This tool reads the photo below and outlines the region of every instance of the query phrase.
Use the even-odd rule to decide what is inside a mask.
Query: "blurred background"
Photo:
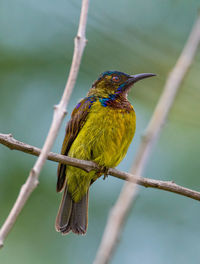
[[[81,4],[81,0],[60,0],[56,1],[42,0],[0,0],[0,133],[12,133],[15,138],[38,147],[42,146],[52,119],[53,105],[59,102],[67,79],[73,52],[73,40],[77,31]],[[168,75],[175,63],[186,41],[197,15],[200,5],[199,0],[117,0],[103,1],[92,0],[90,4],[87,31],[88,43],[85,50],[78,78],[68,109],[70,114],[78,100],[85,96],[93,81],[105,70],[119,70],[130,74],[148,72],[157,73],[157,77],[137,83],[128,95],[135,108],[137,116],[137,129],[134,142],[130,146],[128,154],[118,168],[125,171],[129,171],[142,134],[154,109]],[[5,246],[0,253],[0,263],[5,264],[15,263],[26,264],[38,263],[83,264],[92,263],[99,245],[109,212],[116,200],[124,182],[111,176],[104,182],[101,178],[92,187],[90,193],[89,226],[87,235],[82,237],[73,235],[62,236],[54,230],[54,223],[61,196],[55,192],[57,163],[47,161],[40,177],[40,184],[32,195],[5,242]],[[170,193],[141,187],[139,195],[127,220],[119,245],[111,263],[172,264],[200,263],[200,204],[196,201]],[[199,138],[200,132],[200,49],[191,68],[179,91],[172,109],[159,139],[153,151],[144,176],[164,180],[173,180],[178,184],[200,191],[200,142]],[[36,159],[35,157],[0,146],[0,224],[2,225],[10,210],[17,196],[19,191]],[[53,148],[54,152],[60,152],[66,123],[70,115],[65,120]]]

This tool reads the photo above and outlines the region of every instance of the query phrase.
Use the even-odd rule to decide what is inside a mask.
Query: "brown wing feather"
[[[73,142],[77,136],[79,132],[85,123],[88,114],[91,106],[93,102],[94,101],[89,98],[85,98],[79,102],[75,108],[72,113],[71,118],[67,125],[66,130],[65,136],[62,147],[61,154],[63,155],[67,155]],[[66,165],[64,164],[59,163],[58,166],[57,173],[58,177],[57,182],[57,192],[59,192],[63,189],[65,181],[66,175]]]

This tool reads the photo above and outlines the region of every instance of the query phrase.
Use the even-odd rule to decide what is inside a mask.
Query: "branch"
[[[61,162],[64,164],[75,166],[84,170],[87,172],[91,171],[92,170],[97,170],[99,169],[96,163],[89,161],[81,160],[67,156],[50,152],[49,152],[46,159],[57,162]],[[17,140],[13,138],[14,137],[10,134],[0,134],[0,144],[1,144],[11,149],[12,150],[18,150],[35,156],[39,156],[41,152],[41,149],[38,148],[24,143]]]
[[[163,190],[175,193],[200,201],[200,192],[195,191],[178,185],[171,181],[163,181],[145,178],[140,177],[134,174],[119,171],[115,169],[111,168],[108,170],[108,174],[117,178],[127,181],[135,183],[145,187],[149,187]],[[62,163],[80,168],[88,172],[92,170],[100,171],[100,169],[97,164],[91,161],[80,160],[78,159],[50,152],[47,157],[49,160],[57,162],[62,162]],[[41,152],[41,149],[35,147],[16,140],[12,136],[11,134],[0,134],[0,143],[6,146],[12,150],[15,149],[32,155],[39,156]]]
[[[153,147],[159,135],[161,129],[164,124],[177,92],[193,60],[200,42],[200,16],[194,25],[187,42],[175,66],[167,79],[164,89],[143,137],[137,153],[135,159],[131,172],[137,175],[142,175]],[[108,263],[117,244],[126,217],[130,209],[135,196],[137,192],[136,184],[125,183],[123,188],[116,203],[112,209],[105,228],[101,243],[98,250],[94,264],[104,264]],[[168,187],[172,185],[173,187],[173,183],[169,183]],[[140,178],[137,183],[139,184],[142,178]]]
[[[0,231],[0,247],[2,247],[5,239],[13,226],[19,214],[23,208],[27,200],[32,192],[38,184],[38,180],[40,172],[47,158],[48,154],[51,149],[56,138],[60,127],[66,113],[66,109],[77,77],[82,56],[86,43],[85,35],[88,9],[89,0],[82,0],[82,6],[81,10],[79,26],[77,35],[75,38],[74,48],[74,52],[71,66],[69,75],[64,91],[63,95],[58,105],[54,106],[54,113],[52,122],[47,136],[39,157],[31,170],[27,179],[25,183],[22,187],[16,201]]]

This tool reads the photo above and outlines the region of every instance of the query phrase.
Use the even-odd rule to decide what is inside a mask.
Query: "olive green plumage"
[[[127,151],[135,132],[136,122],[136,118],[134,109],[127,99],[127,93],[133,83],[141,79],[153,76],[153,74],[128,75],[121,72],[113,71],[109,71],[102,74],[98,80],[94,83],[87,96],[77,104],[66,127],[66,133],[63,144],[61,154],[85,160],[91,160],[97,163],[99,166],[108,168],[117,166],[124,157]],[[58,169],[57,191],[61,191],[64,187],[64,193],[56,220],[56,230],[66,235],[70,231],[79,234],[86,234],[88,218],[88,198],[89,186],[102,174],[94,171],[88,173],[76,167],[59,164]]]

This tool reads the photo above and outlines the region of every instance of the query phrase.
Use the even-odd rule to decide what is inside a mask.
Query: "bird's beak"
[[[156,74],[150,73],[140,73],[142,74],[130,75],[131,78],[128,80],[129,84],[131,84],[135,83],[140,80],[151,77],[156,76]]]

